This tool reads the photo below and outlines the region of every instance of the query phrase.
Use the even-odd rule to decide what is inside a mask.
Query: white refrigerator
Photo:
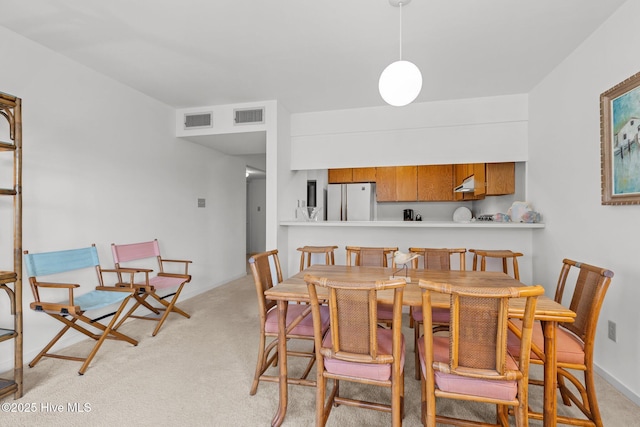
[[[353,183],[351,184],[328,184],[327,191],[327,221],[370,221],[376,219],[376,208],[375,183]]]

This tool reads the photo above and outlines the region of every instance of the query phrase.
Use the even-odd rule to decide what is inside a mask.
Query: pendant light
[[[398,61],[392,63],[385,68],[379,78],[379,92],[384,101],[393,106],[404,106],[414,101],[421,91],[422,83],[422,76],[420,71],[416,65],[408,61],[402,60],[402,6],[407,4],[412,0],[388,0],[392,6],[400,8],[400,57]]]

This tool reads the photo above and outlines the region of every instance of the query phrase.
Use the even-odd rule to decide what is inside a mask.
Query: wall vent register
[[[184,115],[184,129],[190,129],[205,128],[212,127],[213,123],[212,116],[212,112],[206,112],[202,113],[189,113]]]
[[[257,124],[264,123],[264,107],[259,108],[243,109],[234,109],[234,125],[249,124]]]

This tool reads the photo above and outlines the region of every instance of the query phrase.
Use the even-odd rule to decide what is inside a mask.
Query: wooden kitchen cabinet
[[[328,183],[332,184],[337,183],[351,183],[353,179],[353,168],[341,168],[337,169],[328,169]]]
[[[376,196],[378,202],[412,201],[413,202],[417,201],[417,166],[401,166],[399,167],[382,167],[376,168]]]
[[[417,167],[417,201],[454,201],[454,195],[453,191],[454,181],[454,166],[450,165],[425,165]]]
[[[403,166],[399,167],[396,167],[396,195],[397,201],[417,201],[417,166]]]
[[[506,195],[515,193],[515,162],[507,162],[505,163],[487,163],[485,168],[486,178],[486,195]]]
[[[356,183],[363,182],[376,182],[376,167],[364,167],[362,168],[353,168],[352,178],[352,182]]]
[[[396,201],[396,167],[378,167],[376,170],[376,198],[378,202],[385,202]]]
[[[455,178],[454,183],[454,187],[461,185],[464,180],[471,176],[474,176],[475,190],[474,192],[454,193],[454,200],[476,200],[483,199],[485,195],[485,163],[475,163],[473,164],[457,164],[453,165]]]
[[[350,168],[328,169],[328,183],[376,182],[376,196],[378,202],[406,202],[480,200],[487,196],[513,194],[515,190],[515,162],[505,163],[482,163],[446,165],[426,165],[414,166]],[[475,191],[466,193],[454,193],[452,189],[461,184],[464,180],[474,175]]]
[[[512,194],[515,192],[515,162],[504,162],[502,163],[486,163],[458,165],[454,165],[455,171],[455,186],[462,184],[463,180],[472,175],[474,176],[475,190],[473,193],[455,193],[455,200],[475,200],[482,199],[486,196],[490,196]]]
[[[369,182],[376,182],[376,167],[366,167],[362,168],[348,168],[328,169],[328,183],[332,184],[335,183],[346,183]]]

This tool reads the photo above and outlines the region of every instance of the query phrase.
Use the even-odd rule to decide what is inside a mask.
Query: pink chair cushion
[[[330,373],[337,375],[341,375],[376,380],[390,380],[392,372],[391,364],[374,364],[349,362],[325,357],[324,360],[325,369]],[[392,354],[392,330],[388,329],[378,328],[378,351],[383,354]],[[401,371],[403,371],[405,360],[405,340],[402,334],[401,341],[401,356],[400,365]],[[331,333],[328,332],[323,341],[323,347],[332,347],[332,342]]]
[[[446,324],[450,323],[450,310],[446,308],[432,307],[432,323],[441,324]],[[415,307],[412,311],[412,316],[415,321],[419,322],[423,322],[423,315],[421,307]]]
[[[561,327],[556,327],[556,343],[557,363],[580,364],[584,365],[585,361],[584,345],[580,339],[572,333]],[[532,342],[544,352],[544,338],[542,326],[538,321],[534,323]],[[509,331],[508,336],[508,349],[511,354],[519,354],[519,349],[520,341],[515,334]],[[520,329],[523,322],[517,319],[513,319],[513,323]],[[531,360],[541,360],[531,351]]]
[[[313,337],[314,333],[313,324],[313,318],[311,312],[300,321],[300,322],[289,334],[304,336]],[[278,332],[278,322],[277,307],[273,307],[267,314],[265,326],[265,332],[275,334]],[[309,307],[308,305],[300,304],[288,304],[286,325],[290,325],[303,311]],[[322,329],[323,333],[328,329],[329,323],[329,311],[327,306],[320,306],[320,311],[322,322]]]
[[[149,279],[149,284],[157,289],[163,289],[170,288],[178,286],[187,280],[186,278],[174,277],[162,276],[158,276]]]
[[[517,381],[495,381],[465,377],[453,374],[448,374],[435,371],[435,382],[438,389],[448,392],[505,400],[514,400],[517,394]],[[449,363],[449,337],[434,336],[434,343],[433,347],[434,355],[434,361],[438,362]],[[419,339],[418,346],[423,377],[425,374],[424,349],[424,339]],[[517,363],[513,358],[507,357],[507,369],[517,369]]]
[[[378,303],[377,308],[377,316],[379,320],[385,320],[392,321],[393,319],[393,304],[388,304]]]

